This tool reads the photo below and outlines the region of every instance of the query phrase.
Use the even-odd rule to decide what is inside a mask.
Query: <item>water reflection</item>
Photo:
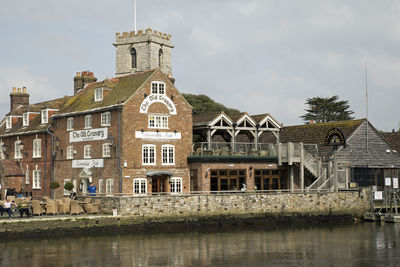
[[[257,266],[270,264],[279,266],[294,265],[334,266],[339,265],[387,265],[395,265],[400,262],[400,250],[398,246],[400,239],[400,224],[387,224],[383,225],[371,223],[328,225],[313,225],[305,227],[298,227],[288,226],[273,228],[266,223],[264,227],[254,226],[240,227],[227,230],[223,227],[216,229],[200,229],[175,233],[146,233],[142,232],[116,235],[112,234],[93,237],[77,237],[54,239],[3,240],[0,244],[0,266],[106,266],[110,265],[121,266],[188,266],[192,265],[211,266]]]

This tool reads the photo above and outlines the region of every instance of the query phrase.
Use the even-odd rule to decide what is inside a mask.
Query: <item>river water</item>
[[[287,223],[283,225],[273,226],[267,222],[261,225],[227,227],[223,225],[211,227],[204,227],[198,226],[192,229],[178,230],[182,226],[177,225],[174,231],[166,231],[154,229],[136,232],[116,233],[110,232],[97,235],[53,238],[29,238],[16,240],[10,239],[0,241],[0,266],[7,266],[265,266],[269,265],[276,266],[400,266],[400,224],[358,223],[312,223],[300,225]]]

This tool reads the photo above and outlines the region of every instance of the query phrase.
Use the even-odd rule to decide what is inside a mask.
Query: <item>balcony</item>
[[[277,144],[270,144],[265,143],[261,144],[247,143],[238,143],[216,142],[209,143],[207,142],[199,142],[193,144],[192,152],[191,157],[251,157],[278,157],[277,148]]]

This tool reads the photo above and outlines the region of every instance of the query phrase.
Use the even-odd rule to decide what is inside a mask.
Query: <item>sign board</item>
[[[383,191],[375,191],[374,194],[374,199],[377,200],[383,200]]]
[[[84,168],[88,169],[93,168],[102,168],[104,164],[104,163],[103,159],[84,159],[82,160],[73,160],[72,163],[72,168]]]
[[[333,146],[336,151],[337,149],[337,147],[340,146],[346,146],[346,139],[343,132],[338,128],[331,128],[327,133],[325,137],[325,145]]]
[[[399,187],[399,179],[397,178],[393,178],[393,187],[394,189],[398,189]]]
[[[140,106],[140,113],[147,113],[149,107],[154,103],[161,103],[165,105],[168,109],[171,115],[176,115],[177,113],[175,105],[169,97],[165,95],[159,95],[151,94],[145,98],[142,102]]]
[[[90,141],[103,140],[107,139],[108,135],[108,128],[98,128],[94,129],[90,129],[75,131],[71,131],[70,134],[70,142],[77,142]]]
[[[391,178],[385,178],[385,186],[391,186]]]
[[[158,140],[165,139],[169,139],[167,140],[176,139],[181,139],[181,133],[179,132],[157,132],[141,131],[137,131],[135,132],[135,136],[136,138],[147,139],[160,139]]]

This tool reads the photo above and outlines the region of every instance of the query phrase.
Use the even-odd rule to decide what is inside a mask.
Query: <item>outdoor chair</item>
[[[260,152],[260,156],[268,156],[268,154],[267,150],[261,150]]]
[[[71,210],[70,204],[71,200],[70,198],[64,198],[61,200],[59,200],[58,211],[59,213],[64,214],[69,214]]]
[[[50,199],[51,198],[47,196],[43,196],[43,200],[46,202],[48,202]]]
[[[41,205],[39,200],[32,200],[32,203],[33,215],[37,215],[39,216],[43,214],[44,212],[44,210],[42,206]]]
[[[77,200],[71,200],[71,207],[70,214],[72,215],[76,215],[83,214],[84,212],[84,211],[81,206],[81,204],[80,206]]]
[[[58,214],[58,203],[54,200],[47,200],[46,205],[46,214],[49,215],[54,215]]]
[[[96,200],[92,203],[90,203],[90,199],[88,198],[84,201],[88,204],[86,204],[86,209],[87,213],[91,214],[98,213],[99,213],[99,209],[100,199],[94,199]]]
[[[7,196],[7,200],[8,198],[11,202],[15,200],[15,196]]]

